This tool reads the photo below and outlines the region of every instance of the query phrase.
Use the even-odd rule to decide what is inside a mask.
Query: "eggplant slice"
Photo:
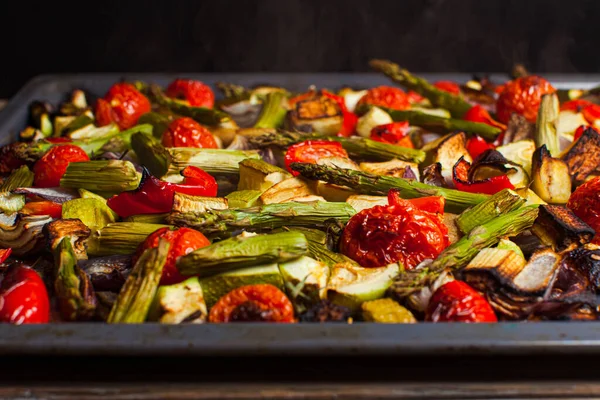
[[[573,185],[577,186],[583,183],[589,175],[596,171],[600,165],[600,134],[592,128],[588,127],[584,131],[579,139],[563,154],[562,159],[567,165],[571,176]]]

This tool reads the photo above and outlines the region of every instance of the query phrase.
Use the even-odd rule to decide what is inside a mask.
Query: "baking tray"
[[[387,325],[366,323],[342,324],[234,324],[164,325],[153,323],[134,325],[111,325],[99,323],[70,323],[16,326],[5,324],[0,325],[0,355],[21,355],[217,356],[263,355],[268,356],[293,355],[315,356],[336,355],[385,355],[389,356],[410,355],[493,354],[521,355],[528,354],[600,354],[600,322],[504,322],[495,324],[431,323]],[[32,100],[45,100],[57,105],[71,89],[80,88],[101,97],[115,81],[139,79],[165,85],[177,76],[198,79],[210,84],[220,81],[248,85],[267,83],[284,86],[292,90],[303,90],[312,85],[334,89],[346,85],[358,88],[391,84],[388,79],[378,74],[342,73],[249,73],[191,74],[187,73],[155,74],[110,73],[104,74],[49,75],[38,76],[27,83],[0,113],[0,145],[9,143],[26,124],[28,111],[27,106]],[[600,83],[600,74],[588,75],[546,75],[557,88],[591,88]],[[420,74],[428,79],[466,81],[472,74]],[[491,79],[503,80],[509,78],[503,74],[490,74]]]

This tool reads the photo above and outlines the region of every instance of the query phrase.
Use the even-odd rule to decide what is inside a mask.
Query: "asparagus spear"
[[[536,147],[539,148],[545,144],[551,156],[556,157],[560,156],[560,152],[559,136],[557,131],[557,127],[559,112],[559,104],[558,97],[555,93],[543,95],[539,109],[536,123],[535,136]]]
[[[301,173],[305,178],[322,181],[348,187],[360,194],[377,195],[386,195],[391,188],[400,188],[402,198],[414,198],[430,196],[443,196],[446,200],[446,212],[459,213],[486,200],[489,195],[469,193],[430,185],[414,181],[388,176],[377,176],[365,172],[306,163],[292,163],[290,168]]]
[[[142,165],[146,166],[153,175],[160,178],[167,174],[170,163],[170,157],[169,153],[159,140],[153,136],[145,133],[138,132],[131,136],[131,145]]]
[[[505,189],[497,193],[475,206],[463,212],[456,220],[456,224],[462,233],[467,234],[474,228],[485,223],[494,218],[505,213],[518,209],[525,203],[525,199],[515,192],[509,189]]]
[[[170,223],[181,226],[188,226],[198,230],[207,235],[219,235],[225,233],[230,233],[241,229],[254,231],[259,230],[270,230],[288,226],[323,227],[327,219],[336,219],[343,223],[347,222],[356,212],[349,204],[342,202],[318,202],[312,203],[290,202],[288,203],[279,203],[243,209],[209,210],[203,213],[186,212],[188,213],[172,212],[166,220]]]
[[[431,102],[433,106],[440,107],[448,110],[454,118],[462,118],[467,111],[472,107],[471,104],[461,97],[439,89],[434,86],[424,79],[413,75],[405,69],[400,68],[400,66],[392,62],[385,60],[380,60],[374,59],[369,63],[372,68],[383,73],[395,82],[426,97]]]
[[[291,231],[278,233],[245,236],[241,235],[218,242],[206,247],[199,249],[179,258],[177,262],[177,268],[182,275],[196,275],[203,277],[213,274],[242,268],[281,262],[297,258],[306,254],[308,249],[308,243],[306,238],[302,233]]]
[[[13,170],[0,186],[0,210],[5,213],[9,214],[20,210],[25,204],[25,196],[21,194],[13,194],[12,191],[18,188],[28,187],[33,185],[34,175],[27,166],[21,166],[20,168]]]
[[[539,205],[529,205],[501,215],[472,230],[468,235],[464,236],[458,241],[444,250],[428,267],[422,269],[402,272],[396,279],[390,290],[392,296],[401,301],[427,287],[433,283],[445,269],[459,270],[465,267],[480,250],[495,245],[501,238],[515,236],[532,226],[537,217]]]
[[[88,254],[92,256],[117,255],[124,255],[133,254],[141,243],[152,233],[158,229],[169,226],[170,225],[136,222],[116,222],[108,225],[99,230],[94,232],[88,240]]]
[[[96,307],[96,298],[94,290],[90,280],[86,273],[79,268],[77,264],[77,259],[71,243],[71,237],[68,236],[63,238],[54,251],[56,274],[54,285],[55,292],[58,299],[59,310],[62,318],[67,321],[86,320],[91,319],[94,315]]]
[[[247,151],[237,150],[213,149],[183,148],[168,148],[167,150],[171,159],[171,163],[169,167],[169,174],[178,174],[186,167],[192,165],[200,168],[212,175],[239,175],[239,163],[247,158],[260,159],[261,157],[258,151],[251,150]]]
[[[169,118],[163,115],[156,112],[149,112],[142,115],[138,120],[138,124],[149,124],[153,126],[152,134],[156,139],[161,139],[168,126],[170,122]]]
[[[287,97],[285,92],[278,91],[270,93],[266,96],[266,100],[263,104],[261,112],[254,126],[256,128],[278,128],[283,122],[287,113],[287,109],[285,105]]]
[[[484,123],[473,122],[459,119],[447,118],[416,111],[404,110],[396,110],[379,106],[378,107],[387,112],[394,121],[408,121],[410,125],[419,126],[434,132],[447,132],[462,131],[477,134],[488,140],[494,140],[503,130]],[[364,104],[357,107],[356,113],[361,115],[367,112],[373,106]]]
[[[202,124],[206,125],[215,126],[231,121],[231,119],[229,115],[217,109],[190,106],[179,101],[178,100],[167,97],[159,86],[155,85],[148,86],[140,83],[136,83],[142,90],[144,92],[148,94],[151,100],[162,106],[166,107],[173,113],[191,118]]]
[[[140,177],[132,163],[128,161],[116,160],[94,160],[96,161],[77,162],[73,162],[68,165],[67,169],[60,182],[61,187],[80,189],[85,189],[97,193],[108,195],[116,194],[125,191],[135,190],[139,185]]]
[[[329,140],[339,142],[342,146],[351,156],[363,159],[367,159],[381,161],[386,161],[394,159],[418,163],[424,162],[425,154],[422,150],[403,147],[375,141],[370,139],[359,137],[353,137],[349,138],[332,136],[316,133],[306,133],[280,130],[277,132],[267,132],[263,135],[250,136],[249,141],[252,145],[260,148],[274,146],[284,148],[296,143],[307,140]]]
[[[126,281],[107,319],[107,323],[143,323],[146,319],[156,292],[158,288],[163,269],[169,252],[170,244],[167,240],[161,238],[158,243],[158,247],[154,248],[146,249],[136,263]]]
[[[304,234],[308,242],[308,252],[311,257],[328,265],[333,266],[337,264],[350,264],[356,267],[361,267],[355,261],[340,253],[336,253],[329,248],[327,243],[328,241],[327,234],[321,230],[302,227],[284,227],[282,231],[297,231]]]

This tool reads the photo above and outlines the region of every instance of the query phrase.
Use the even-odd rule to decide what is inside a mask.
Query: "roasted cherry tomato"
[[[571,195],[567,203],[567,207],[569,208],[580,218],[587,224],[597,232],[592,243],[600,244],[600,177],[597,177],[584,183],[575,190]]]
[[[497,322],[497,318],[491,306],[485,298],[464,282],[455,280],[450,282],[446,283],[436,290],[431,298],[426,311],[426,321],[437,322],[465,322],[474,323]]]
[[[365,95],[358,101],[357,105],[367,104],[400,110],[404,110],[410,108],[411,103],[407,94],[402,90],[398,88],[386,86],[381,86],[367,90],[367,95]]]
[[[399,122],[395,122],[388,124],[380,125],[375,127],[371,130],[370,139],[381,142],[410,148],[414,148],[412,141],[408,135],[409,129],[409,123],[406,121],[401,121]]]
[[[496,106],[496,111],[497,117],[501,122],[507,124],[512,113],[522,114],[529,122],[535,123],[536,121],[541,99],[544,94],[554,93],[556,90],[546,79],[533,75],[518,78],[505,84],[503,89],[498,98]]]
[[[226,322],[271,322],[288,323],[295,322],[293,305],[287,297],[281,290],[274,286],[269,284],[256,284],[239,287],[233,290],[219,299],[215,305],[211,308],[209,315],[209,322],[219,323]]]
[[[473,160],[477,158],[481,154],[490,149],[495,149],[494,145],[489,143],[484,139],[478,135],[474,135],[468,140],[467,145],[467,149]]]
[[[34,201],[26,203],[20,212],[27,215],[48,215],[53,218],[60,219],[62,215],[62,205],[51,201]]]
[[[20,264],[15,264],[8,269],[0,286],[0,321],[19,325],[25,324],[48,323],[50,318],[50,305],[48,293],[45,285],[42,279],[35,270]]]
[[[167,285],[179,283],[188,278],[180,274],[176,266],[176,261],[178,257],[185,255],[200,248],[210,245],[209,241],[201,232],[188,228],[180,228],[172,230],[168,226],[157,230],[147,237],[145,241],[139,246],[132,262],[134,264],[146,249],[158,247],[159,238],[165,239],[170,243],[170,247],[169,251],[160,282],[161,285]]]
[[[117,123],[120,129],[128,129],[136,124],[140,116],[150,111],[151,107],[150,101],[139,91],[132,85],[128,83],[118,83],[113,85],[102,99],[98,99],[95,112],[96,122],[101,126],[107,125],[113,122]]]
[[[177,79],[170,83],[165,92],[168,97],[187,101],[188,104],[195,107],[213,108],[215,98],[214,93],[209,86],[200,81],[192,80]]]
[[[80,162],[89,161],[89,157],[84,150],[76,145],[66,145],[59,145],[51,148],[37,161],[33,167],[34,177],[34,185],[38,187],[56,187],[60,186],[60,180],[66,171],[70,162]]]
[[[162,136],[162,142],[165,147],[183,147],[206,148],[219,148],[211,132],[206,128],[191,118],[186,117],[176,119],[170,123],[167,129]]]
[[[438,81],[433,84],[435,87],[443,91],[445,91],[449,93],[457,95],[460,94],[460,88],[458,84],[454,82],[450,81]]]
[[[337,142],[324,140],[310,140],[298,143],[297,143],[289,147],[285,155],[285,163],[286,167],[294,176],[298,176],[299,172],[293,171],[290,167],[291,164],[296,162],[303,163],[315,163],[322,158],[331,157],[339,157],[348,158],[348,153],[343,148],[341,144]]]
[[[438,211],[444,208],[438,202],[444,203],[443,197],[436,197],[430,200],[422,199],[414,203],[400,198],[396,190],[391,190],[388,194],[389,206],[377,206],[363,210],[352,217],[346,225],[340,241],[340,249],[342,253],[356,261],[362,266],[368,268],[384,266],[399,261],[405,268],[410,270],[426,259],[434,259],[449,245],[448,230],[444,223],[441,215]]]
[[[494,120],[486,109],[479,105],[474,105],[476,106],[471,107],[463,117],[463,119],[469,121],[473,122],[484,123],[493,126],[502,130],[506,130],[507,126],[499,122]]]

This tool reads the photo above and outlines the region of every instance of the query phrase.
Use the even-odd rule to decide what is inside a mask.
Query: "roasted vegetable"
[[[197,278],[193,277],[183,282],[177,284],[159,287],[149,313],[149,319],[154,320],[166,324],[197,323],[202,323],[206,321],[208,313],[203,293],[202,288]]]
[[[260,113],[257,120],[254,125],[254,128],[276,128],[282,125],[287,113],[286,104],[287,102],[286,93],[282,91],[274,91],[274,92],[267,94]]]
[[[42,230],[45,225],[53,220],[48,215],[24,215],[15,213],[10,215],[0,214],[0,248],[12,248],[12,253],[16,256],[32,256],[44,248],[44,236]]]
[[[358,120],[356,128],[358,134],[365,138],[369,138],[373,129],[378,126],[388,124],[393,122],[393,121],[389,114],[378,107],[373,106],[368,109]]]
[[[332,303],[331,301],[324,299],[309,309],[302,313],[299,317],[300,322],[309,323],[316,323],[333,322],[348,323],[352,321],[351,314],[352,316],[352,311],[348,308],[344,306]]]
[[[327,96],[321,95],[315,95],[315,96],[296,102],[288,114],[288,122],[290,129],[305,132],[314,132],[326,135],[335,135],[341,130],[343,121],[342,111],[336,102]],[[274,126],[258,126],[258,124],[254,127],[276,127]]]
[[[499,192],[480,203],[460,214],[456,220],[456,224],[462,233],[467,234],[476,227],[484,224],[492,219],[505,213],[513,211],[521,207],[526,201],[515,192],[508,189],[506,189]]]
[[[304,256],[293,260],[279,264],[279,270],[285,283],[286,291],[288,295],[294,304],[297,310],[302,310],[313,305],[319,301],[326,288],[330,272],[329,266],[323,262],[318,261],[309,257]],[[309,242],[309,252],[311,246]]]
[[[141,176],[137,172],[133,164],[128,161],[108,160],[109,161],[99,160],[98,161],[76,162],[70,163],[60,182],[61,187],[78,189],[83,188],[96,193],[101,193],[107,197],[111,195],[136,189],[139,184]],[[93,175],[93,179],[89,178]]]
[[[542,96],[542,100],[539,108],[536,126],[535,137],[536,147],[539,148],[545,146],[551,157],[558,157],[560,154],[560,149],[559,138],[557,130],[558,117],[559,113],[559,102],[556,94],[547,94]]]
[[[169,153],[156,137],[146,133],[139,132],[132,135],[131,140],[131,145],[141,163],[156,177],[160,178],[167,174],[171,161]]]
[[[561,251],[574,246],[579,246],[590,242],[594,237],[595,231],[580,219],[568,208],[564,206],[548,205],[541,205],[539,208],[539,214],[532,228],[532,232],[538,236],[544,245],[550,246],[556,251]]]
[[[251,150],[245,151],[218,149],[180,148],[168,148],[167,150],[171,158],[168,174],[179,174],[186,166],[194,166],[199,168],[212,175],[239,175],[239,163],[246,159],[260,159],[260,154],[256,151]]]
[[[439,163],[441,166],[441,173],[445,180],[446,185],[449,187],[453,187],[453,168],[459,159],[463,158],[468,162],[472,162],[472,159],[466,147],[466,136],[464,132],[459,132],[444,136],[441,140],[427,144],[424,148],[426,150],[432,149],[432,163]]]
[[[249,158],[241,161],[239,164],[239,169],[240,179],[238,183],[238,190],[258,190],[263,192],[272,186],[288,178],[291,178],[291,174],[279,167],[269,164],[262,160]]]
[[[101,229],[107,225],[116,222],[116,217],[112,210],[107,206],[105,202],[95,198],[83,198],[67,201],[62,206],[62,218],[67,219],[77,219],[84,223],[89,228],[95,230]]]
[[[75,256],[79,260],[87,259],[86,243],[91,233],[90,229],[78,219],[61,219],[48,223],[44,228],[49,245],[49,248],[53,251],[55,251],[59,244],[66,238],[70,240],[71,244],[71,248]]]
[[[565,151],[561,158],[565,162],[569,169],[573,185],[578,186],[584,182],[590,175],[597,171],[600,165],[600,134],[594,129],[589,127],[584,130],[582,135]]]
[[[169,225],[134,222],[116,222],[108,225],[92,234],[88,241],[88,254],[91,256],[99,256],[121,254],[126,255],[133,254],[139,245],[153,232]]]
[[[363,319],[366,321],[380,323],[416,323],[417,321],[410,311],[393,300],[389,298],[382,299],[364,302],[361,306]]]
[[[559,159],[552,157],[544,144],[533,153],[532,172],[532,188],[539,197],[551,204],[566,204],[571,194],[572,185],[569,172],[569,168],[565,162]]]
[[[13,171],[0,185],[0,211],[9,214],[20,210],[25,204],[25,195],[14,193],[15,189],[33,185],[34,175],[27,166],[21,166],[20,168]]]
[[[118,293],[122,287],[130,273],[132,268],[132,256],[128,255],[117,255],[113,256],[99,257],[87,260],[80,260],[78,263],[79,267],[87,274],[95,290],[105,292],[113,292]]]

